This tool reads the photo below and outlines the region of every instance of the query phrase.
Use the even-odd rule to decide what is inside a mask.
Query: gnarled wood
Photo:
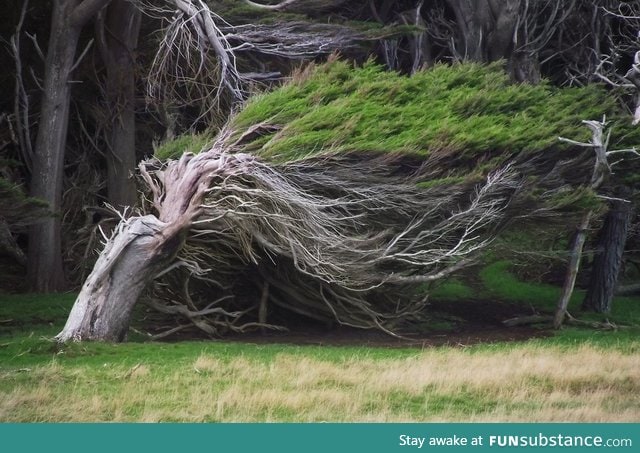
[[[81,290],[63,330],[56,337],[57,341],[84,340],[121,341],[126,338],[131,312],[141,293],[155,276],[175,255],[181,246],[179,232],[173,237],[167,237],[165,233],[167,225],[160,221],[154,216],[149,215],[122,221],[114,235],[108,242]]]

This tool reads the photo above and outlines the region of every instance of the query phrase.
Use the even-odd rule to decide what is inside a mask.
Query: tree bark
[[[95,340],[119,342],[126,338],[132,310],[143,290],[155,277],[175,256],[182,246],[185,238],[180,228],[172,228],[154,216],[148,215],[123,221],[97,261],[92,272],[86,281],[74,305],[64,328],[55,339],[62,342],[72,340]]]
[[[62,290],[65,285],[61,248],[61,214],[64,158],[68,125],[71,88],[71,74],[74,68],[76,48],[82,27],[92,17],[91,10],[94,14],[110,0],[85,0],[80,3],[76,0],[56,0],[53,7],[51,32],[45,65],[44,89],[34,157],[31,187],[31,196],[44,200],[48,203],[53,216],[46,217],[30,228],[28,256],[28,279],[32,290],[43,292]]]
[[[457,52],[463,60],[482,62],[488,61],[486,38],[487,31],[490,20],[490,12],[487,0],[447,0],[454,12],[459,33],[458,46]]]
[[[541,81],[542,77],[538,55],[535,53],[532,54],[528,52],[514,51],[509,59],[509,72],[512,80],[516,82],[525,82],[533,84],[537,84]]]
[[[621,200],[614,200],[605,218],[600,234],[589,287],[581,308],[601,313],[609,313],[611,309],[611,304],[614,294],[620,269],[628,231],[631,221],[632,203]]]
[[[51,33],[46,62],[43,99],[36,142],[31,188],[31,196],[42,199],[48,203],[53,216],[45,217],[30,228],[28,255],[28,277],[31,289],[40,292],[62,290],[65,284],[62,261],[61,246],[61,209],[64,159],[68,122],[71,86],[70,81],[80,29],[72,24],[70,18],[74,5],[72,1],[54,1]]]
[[[113,0],[104,14],[98,19],[98,40],[107,72],[106,91],[110,122],[107,134],[107,141],[109,148],[107,155],[107,183],[108,197],[111,204],[117,207],[132,206],[136,201],[136,185],[130,173],[135,170],[137,162],[135,144],[135,49],[137,45],[141,19],[139,9],[130,2],[123,0]]]

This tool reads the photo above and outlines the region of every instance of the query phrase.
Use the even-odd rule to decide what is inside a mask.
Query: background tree
[[[43,218],[30,228],[28,256],[28,276],[32,290],[44,292],[59,290],[65,288],[65,280],[61,246],[61,213],[65,150],[69,117],[69,107],[71,99],[72,74],[77,64],[76,49],[82,29],[97,12],[109,3],[109,0],[56,0],[53,4],[50,34],[46,59],[42,103],[38,131],[35,143],[30,193],[32,197],[43,200],[48,203],[53,216]]]
[[[132,173],[137,165],[136,148],[136,120],[135,116],[136,100],[136,73],[138,69],[136,60],[137,44],[141,21],[141,10],[133,3],[126,0],[113,0],[108,7],[98,14],[96,25],[97,42],[106,71],[106,97],[108,108],[108,122],[106,142],[107,147],[106,156],[108,201],[114,206],[122,207],[135,205],[137,196],[135,183]]]
[[[589,284],[582,308],[600,313],[609,313],[616,288],[621,267],[623,263],[623,255],[629,228],[631,223],[633,207],[630,197],[630,191],[624,188],[618,191],[618,198],[611,201],[600,232],[596,248],[594,261]]]

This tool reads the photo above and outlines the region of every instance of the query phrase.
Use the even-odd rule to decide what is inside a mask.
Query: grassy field
[[[552,336],[520,342],[482,344],[468,347],[400,348],[305,346],[217,341],[162,343],[143,342],[141,336],[133,336],[129,343],[119,345],[88,343],[59,347],[49,339],[62,327],[74,296],[0,295],[0,421],[340,421],[640,421],[640,300],[630,298],[616,299],[611,319],[631,326],[615,331],[601,331],[583,328],[566,328]],[[550,307],[558,289],[516,281],[502,262],[484,268],[479,277],[485,289],[472,291],[459,281],[439,289],[440,297],[467,297],[480,292],[485,297]]]

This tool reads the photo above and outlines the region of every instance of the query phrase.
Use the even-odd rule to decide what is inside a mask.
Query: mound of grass
[[[410,77],[385,70],[373,62],[355,68],[348,62],[332,60],[322,65],[309,66],[295,75],[290,82],[270,92],[254,96],[232,121],[238,131],[263,122],[280,126],[279,131],[258,136],[245,149],[275,161],[291,161],[323,152],[357,152],[404,153],[422,157],[438,152],[445,153],[451,166],[472,166],[480,158],[504,159],[519,153],[532,153],[548,150],[565,151],[572,146],[558,140],[559,135],[581,141],[590,141],[590,132],[580,122],[585,119],[600,119],[606,114],[612,128],[612,147],[628,147],[640,143],[640,131],[632,127],[611,96],[601,86],[593,85],[580,88],[558,88],[546,82],[536,85],[511,83],[501,64],[484,65],[471,63],[448,65],[439,64]],[[177,158],[184,150],[197,151],[201,138],[197,136],[192,138],[180,138],[173,144],[165,144],[156,155],[160,158]],[[453,175],[439,183],[456,183],[460,177]],[[482,166],[475,167],[482,173]]]
[[[178,158],[184,153],[190,152],[196,154],[200,152],[208,146],[212,139],[208,134],[193,134],[189,135],[184,135],[163,143],[156,148],[153,156],[160,160],[165,160],[171,158]]]

